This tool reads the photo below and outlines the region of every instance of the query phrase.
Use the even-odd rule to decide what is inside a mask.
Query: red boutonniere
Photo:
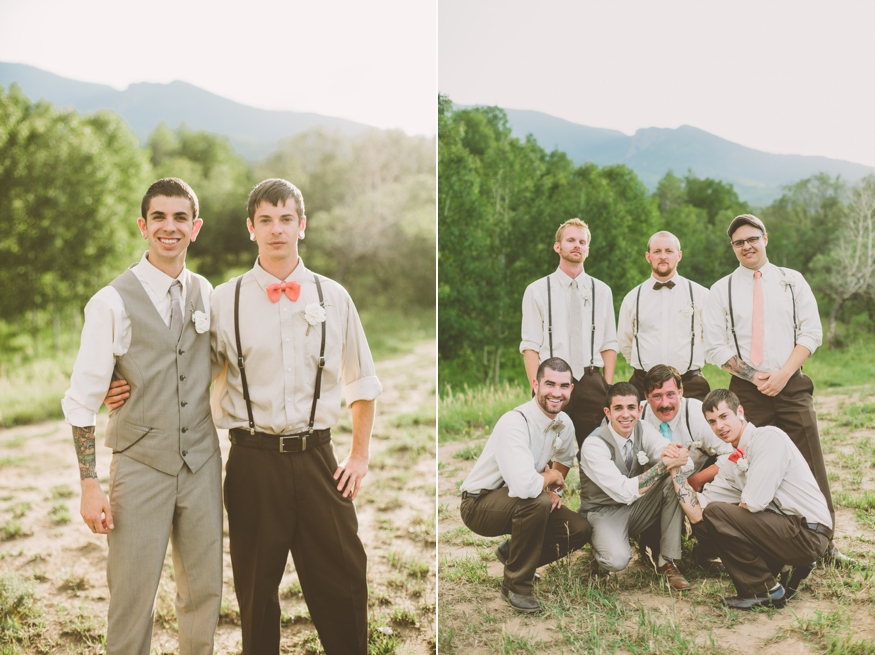
[[[734,462],[732,463],[737,463],[739,459],[744,457],[744,453],[741,448],[737,448],[735,451],[728,456],[729,461]]]

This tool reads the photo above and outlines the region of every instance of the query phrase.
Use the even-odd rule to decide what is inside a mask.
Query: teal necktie
[[[663,437],[672,442],[672,436],[670,428],[667,422],[663,421],[660,426],[660,429]]]

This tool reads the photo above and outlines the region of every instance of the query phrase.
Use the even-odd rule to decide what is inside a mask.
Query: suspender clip
[[[320,356],[318,366],[320,369],[325,367],[325,358],[324,356]]]
[[[241,370],[243,370],[245,366],[244,365],[244,360],[242,356],[238,356],[238,368]]]

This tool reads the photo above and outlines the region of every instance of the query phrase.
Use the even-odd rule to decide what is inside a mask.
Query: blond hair
[[[576,227],[586,231],[588,241],[591,241],[591,233],[587,224],[578,218],[571,218],[560,225],[556,232],[555,241],[557,243],[561,241],[563,232],[566,227]]]

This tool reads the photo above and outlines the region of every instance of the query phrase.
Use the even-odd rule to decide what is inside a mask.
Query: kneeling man
[[[653,427],[638,420],[640,399],[637,389],[627,381],[610,386],[607,394],[605,412],[609,422],[584,440],[580,454],[582,472],[580,513],[584,514],[592,527],[592,542],[595,558],[592,574],[594,578],[606,576],[609,572],[624,570],[632,557],[628,537],[638,534],[655,522],[659,521],[661,537],[657,571],[666,577],[669,585],[676,590],[686,590],[691,586],[671,561],[681,559],[681,526],[683,515],[667,474],[669,469],[680,468],[686,472],[691,466],[687,450],[666,440]]]
[[[728,389],[716,389],[708,395],[702,405],[706,418],[716,436],[736,449],[720,469],[717,477],[698,494],[690,488],[682,473],[673,469],[672,477],[681,506],[690,519],[696,536],[715,545],[739,595],[723,600],[728,607],[743,611],[762,606],[780,607],[795,594],[801,582],[814,567],[814,562],[824,554],[833,536],[832,522],[825,498],[803,456],[784,431],[774,426],[757,427],[747,421],[737,396]],[[780,583],[775,576],[783,569]]]
[[[562,410],[568,403],[573,385],[570,366],[561,358],[549,358],[540,364],[532,384],[535,398],[503,415],[498,421],[480,457],[462,485],[461,517],[466,526],[477,534],[489,537],[510,534],[512,538],[499,546],[496,555],[504,564],[502,594],[514,609],[521,612],[537,612],[541,603],[531,594],[536,568],[554,561],[582,547],[589,539],[592,529],[585,518],[562,506],[561,493],[576,451],[575,433],[570,419]]]

